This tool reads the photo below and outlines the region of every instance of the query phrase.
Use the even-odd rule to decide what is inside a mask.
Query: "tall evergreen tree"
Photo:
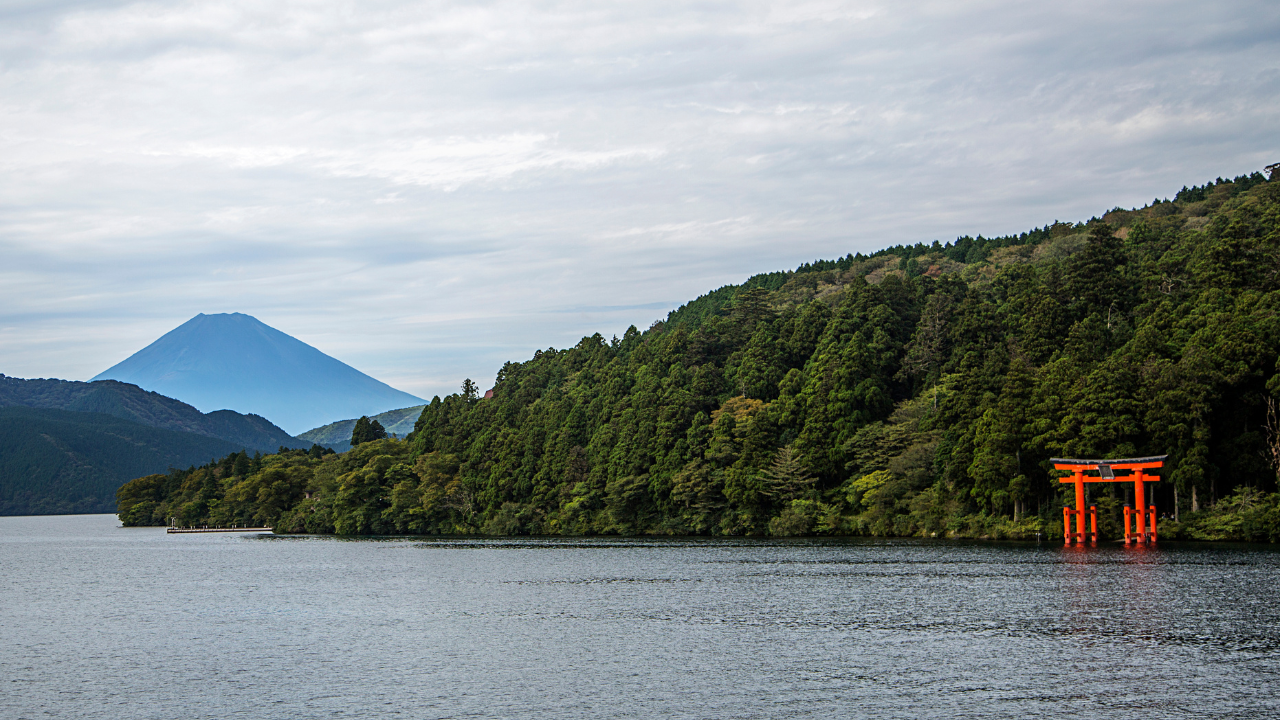
[[[356,422],[353,430],[350,443],[352,447],[357,446],[375,439],[370,419],[366,416],[361,416]]]

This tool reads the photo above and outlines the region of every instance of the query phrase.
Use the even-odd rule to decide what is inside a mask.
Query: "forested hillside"
[[[251,450],[270,452],[282,447],[304,447],[310,445],[293,437],[263,417],[224,410],[204,413],[181,401],[145,390],[135,385],[112,380],[84,382],[49,379],[22,379],[0,375],[0,407],[27,407],[107,414],[141,424],[181,432],[190,432],[217,438]]]
[[[1062,491],[1047,460],[1052,456],[1111,457],[1169,454],[1155,500],[1161,512],[1179,516],[1161,533],[1203,538],[1280,538],[1280,434],[1275,409],[1280,392],[1280,185],[1256,174],[1194,187],[1135,211],[1116,209],[1086,223],[1056,223],[1015,236],[898,247],[750,278],[692,301],[648,329],[608,340],[598,335],[503,367],[489,400],[468,391],[430,402],[408,441],[370,442],[340,456],[266,457],[262,469],[239,476],[215,467],[139,480],[121,490],[120,512],[127,523],[146,524],[176,513],[191,523],[210,518],[271,523],[284,532],[396,533],[851,534],[1022,537],[1061,534]],[[1091,486],[1107,535],[1116,536],[1124,486]]]
[[[237,446],[216,438],[155,428],[103,414],[20,407],[0,408],[0,515],[95,513],[112,512],[116,492],[123,483],[139,475],[202,463],[235,450]]]

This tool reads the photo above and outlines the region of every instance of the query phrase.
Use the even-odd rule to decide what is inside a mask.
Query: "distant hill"
[[[95,513],[115,512],[117,489],[127,481],[143,475],[167,471],[171,467],[185,469],[240,450],[240,445],[198,434],[161,429],[105,414],[27,407],[0,407],[0,515]]]
[[[422,399],[395,389],[250,316],[236,313],[207,315],[199,314],[93,380],[116,379],[187,402],[203,411],[227,409],[262,415],[289,432],[299,432],[344,418],[357,417],[422,403]]]
[[[350,439],[357,419],[353,418],[328,424],[300,434],[299,439],[329,447],[340,453],[350,449]],[[416,406],[389,411],[370,417],[380,423],[389,434],[403,438],[411,432],[425,405]]]
[[[310,447],[308,443],[293,437],[262,417],[222,410],[206,414],[183,402],[115,380],[81,382],[52,379],[21,379],[0,375],[0,407],[29,407],[104,414],[145,425],[174,431],[194,433],[220,439],[234,445],[236,450],[273,452],[282,446],[290,448]]]

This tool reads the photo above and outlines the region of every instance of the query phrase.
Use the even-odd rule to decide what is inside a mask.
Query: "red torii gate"
[[[1085,543],[1084,483],[1111,482],[1133,482],[1135,490],[1134,502],[1135,508],[1125,505],[1125,544],[1135,543],[1144,544],[1157,542],[1155,505],[1147,506],[1145,496],[1145,481],[1158,479],[1158,475],[1147,475],[1143,471],[1162,467],[1167,455],[1149,457],[1122,459],[1083,459],[1049,458],[1056,469],[1071,471],[1072,475],[1058,479],[1060,483],[1075,483],[1075,510],[1064,506],[1064,543],[1070,545],[1073,541],[1080,544]],[[1097,525],[1096,506],[1090,506],[1091,542],[1097,543]],[[1070,519],[1074,514],[1076,521],[1076,529],[1074,533],[1070,530]],[[1127,470],[1132,474],[1116,477],[1114,470]],[[1136,519],[1136,532],[1130,532],[1131,518]],[[1085,475],[1086,472],[1097,472],[1097,475]]]

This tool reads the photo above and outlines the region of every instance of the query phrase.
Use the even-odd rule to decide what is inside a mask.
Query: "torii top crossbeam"
[[[1167,455],[1122,459],[1089,459],[1049,458],[1056,469],[1081,473],[1093,471],[1099,471],[1099,476],[1087,476],[1083,477],[1083,482],[1117,482],[1130,480],[1130,478],[1116,478],[1113,474],[1106,471],[1123,470],[1137,471],[1162,467]],[[1074,478],[1063,478],[1059,482],[1075,482]]]

